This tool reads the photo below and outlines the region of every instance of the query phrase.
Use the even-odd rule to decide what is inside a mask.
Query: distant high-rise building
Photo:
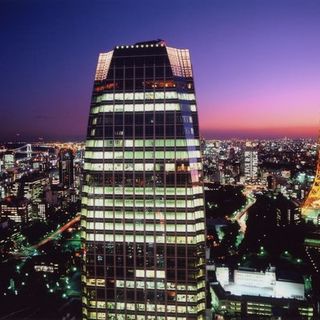
[[[276,186],[276,180],[274,176],[270,174],[267,177],[267,188],[270,190],[274,190]]]
[[[14,167],[15,163],[15,157],[13,153],[7,152],[9,153],[4,154],[3,160],[4,168],[5,169],[10,169]]]
[[[230,148],[229,153],[229,160],[233,160],[235,157],[235,149],[234,148]]]
[[[73,151],[70,149],[61,149],[59,153],[59,181],[64,187],[69,188],[73,187],[74,181],[74,158]]]
[[[195,320],[205,319],[205,220],[197,109],[189,50],[169,47],[161,40],[116,47],[112,51],[100,54],[98,62],[91,104],[86,145],[82,202],[82,222],[85,248],[82,282],[83,302],[83,315],[84,319]]]
[[[248,180],[256,180],[258,176],[258,153],[257,149],[253,146],[247,144],[244,151],[243,166],[243,170],[245,179]]]
[[[6,193],[5,187],[1,185],[0,186],[0,200],[4,198]]]

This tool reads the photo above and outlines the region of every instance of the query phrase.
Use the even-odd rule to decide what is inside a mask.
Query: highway
[[[237,223],[239,224],[240,230],[238,230],[244,234],[246,230],[246,224],[247,212],[250,207],[256,202],[256,199],[252,193],[246,193],[247,201],[244,207],[239,210],[236,211],[231,219],[233,221],[237,221]]]
[[[37,249],[48,242],[53,240],[54,239],[60,234],[69,228],[74,224],[79,221],[80,221],[80,214],[77,214],[74,218],[61,227],[41,241],[37,244],[30,247],[32,249]]]
[[[14,258],[19,258],[28,257],[34,254],[37,249],[38,249],[45,244],[55,239],[58,235],[62,233],[72,226],[77,222],[80,221],[80,214],[78,213],[75,217],[62,226],[57,229],[57,230],[53,232],[43,239],[38,243],[34,245],[26,247],[23,247],[21,251],[19,252],[12,252],[13,257],[12,257],[7,260]]]

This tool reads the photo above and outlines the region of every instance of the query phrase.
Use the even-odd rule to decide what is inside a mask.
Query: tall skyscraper
[[[246,147],[245,147],[243,163],[244,172],[244,176],[246,180],[256,180],[258,176],[258,151],[255,146],[254,146],[250,143],[246,143]]]
[[[83,319],[94,319],[199,320],[205,318],[205,220],[197,109],[189,50],[169,47],[161,39],[128,46],[116,46],[113,51],[100,54],[97,67],[90,111],[85,154],[83,195],[82,200],[82,221],[85,252],[82,277],[83,293]]]
[[[73,151],[70,149],[61,149],[59,155],[59,181],[64,187],[68,188],[72,188],[74,184],[74,158]]]

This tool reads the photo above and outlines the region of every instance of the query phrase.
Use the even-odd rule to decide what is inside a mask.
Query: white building
[[[3,158],[4,168],[5,169],[10,169],[14,167],[15,163],[15,159],[13,154],[5,154]]]
[[[258,176],[258,150],[254,147],[251,145],[247,144],[244,153],[244,161],[243,166],[244,176],[246,180],[256,180]]]
[[[304,300],[305,298],[304,284],[283,279],[276,278],[276,273],[275,268],[271,268],[265,272],[261,272],[249,270],[234,270],[233,275],[230,275],[230,270],[226,267],[216,267],[216,277],[218,281],[224,289],[234,295],[239,296],[245,295],[292,299]],[[234,281],[231,281],[232,277]]]

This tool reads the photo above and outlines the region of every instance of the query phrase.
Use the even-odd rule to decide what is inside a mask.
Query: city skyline
[[[95,69],[94,62],[98,54],[120,42],[128,44],[147,39],[162,38],[170,45],[190,48],[196,82],[196,93],[199,106],[200,132],[206,138],[304,137],[317,135],[320,116],[319,110],[320,100],[318,90],[320,83],[320,67],[318,61],[320,49],[317,39],[320,29],[318,20],[320,5],[317,1],[284,1],[242,1],[240,5],[235,1],[202,1],[197,4],[190,1],[161,2],[149,7],[144,0],[137,3],[118,2],[82,1],[64,3],[56,1],[33,1],[28,3],[5,1],[1,3],[1,36],[5,44],[1,53],[1,84],[0,105],[2,120],[0,131],[1,140],[36,140],[42,136],[45,140],[60,139],[84,139],[91,86]],[[101,44],[100,33],[105,33],[106,40]],[[135,33],[130,32],[133,23],[135,27]]]
[[[156,2],[145,0],[1,0],[0,5],[0,36],[2,43],[0,54],[0,274],[1,319],[172,320],[256,319],[263,318],[320,320],[320,50],[320,0],[164,0]]]

